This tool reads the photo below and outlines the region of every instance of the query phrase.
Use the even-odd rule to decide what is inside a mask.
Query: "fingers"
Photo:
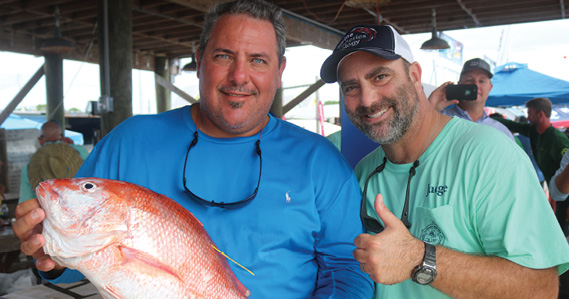
[[[364,233],[357,236],[354,241],[354,245],[358,248],[364,248],[368,238],[372,236]]]
[[[401,220],[390,211],[385,205],[383,201],[383,198],[381,194],[377,194],[375,199],[374,206],[377,214],[384,224],[385,229],[392,228],[397,228],[401,226],[405,227]]]
[[[16,211],[19,215],[17,215],[16,220],[12,225],[15,235],[21,240],[26,240],[31,237],[34,232],[34,228],[38,227],[45,217],[45,212],[39,207],[28,209],[28,206],[21,206],[23,203],[17,206]],[[35,232],[41,232],[39,229]],[[28,211],[25,213],[23,212]]]
[[[57,264],[47,255],[43,254],[42,256],[36,258],[36,267],[39,271],[48,272],[54,269],[61,269],[62,267]]]
[[[32,210],[40,207],[39,201],[36,199],[31,199],[20,203],[16,206],[15,213],[16,218],[19,218],[27,214]]]
[[[40,234],[34,234],[29,237],[29,238],[24,240],[20,239],[21,244],[20,246],[20,250],[26,255],[32,256],[36,259],[44,255],[43,250],[44,249],[42,249],[45,244],[45,238]]]
[[[48,272],[55,269],[58,270],[63,270],[64,268],[53,261],[50,256],[45,254],[43,247],[46,242],[44,236],[41,235],[42,229],[42,222],[45,218],[45,211],[41,207],[36,199],[31,199],[21,203],[16,208],[15,212],[16,216],[16,220],[12,225],[14,233],[20,240],[21,245],[20,250],[25,254],[33,257],[36,261],[36,267],[39,271]]]
[[[429,95],[428,99],[431,104],[437,111],[441,111],[448,107],[449,106],[458,103],[458,101],[457,100],[453,100],[447,101],[446,96],[446,86],[447,86],[453,83],[449,81],[444,83],[438,87]]]
[[[32,256],[36,259],[44,255],[42,248],[45,243],[44,236],[40,235],[42,228],[41,223],[45,217],[45,212],[40,207],[37,199],[31,199],[21,203],[16,208],[16,220],[12,225],[14,233],[20,240],[21,245],[20,248],[24,254]]]

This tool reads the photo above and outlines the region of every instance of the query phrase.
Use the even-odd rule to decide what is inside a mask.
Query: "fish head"
[[[43,234],[46,240],[44,251],[51,256],[57,262],[63,265],[68,265],[67,259],[80,257],[100,250],[111,244],[124,241],[129,236],[129,208],[131,204],[124,188],[126,186],[123,182],[96,178],[75,178],[71,179],[54,179],[41,182],[35,190],[40,204],[46,215],[43,224]]]

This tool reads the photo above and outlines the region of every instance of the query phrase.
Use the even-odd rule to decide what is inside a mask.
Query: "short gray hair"
[[[221,16],[225,14],[230,14],[234,15],[239,14],[245,14],[257,19],[269,21],[273,26],[275,31],[277,46],[277,53],[280,65],[284,59],[284,55],[286,47],[286,27],[283,20],[281,8],[271,3],[261,0],[236,0],[238,1],[226,2],[220,2],[213,6],[204,17],[204,29],[201,35],[199,47],[201,58],[206,47],[210,39],[213,28]]]

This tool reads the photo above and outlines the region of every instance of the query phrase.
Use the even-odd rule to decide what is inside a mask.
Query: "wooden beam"
[[[0,126],[4,122],[30,91],[40,79],[44,74],[44,65],[42,65],[18,93],[7,106],[7,107],[3,109],[2,113],[0,115]]]
[[[302,44],[311,44],[311,45],[326,49],[333,50],[339,41],[340,41],[341,35],[322,29],[313,24],[289,16],[285,16],[284,19],[287,29],[287,39],[298,42]]]
[[[290,111],[290,110],[303,101],[309,96],[325,84],[325,82],[320,79],[317,81],[309,87],[299,95],[283,107],[283,112],[282,110],[283,115]]]
[[[207,0],[166,0],[169,2],[174,3],[190,8],[203,12],[207,12],[212,5],[215,4],[215,1]]]
[[[156,83],[171,91],[175,93],[179,96],[187,101],[192,104],[197,102],[198,101],[183,91],[179,89],[170,82],[166,80],[160,76],[156,74],[155,75],[155,79]]]
[[[471,17],[474,22],[478,27],[482,26],[482,25],[476,16],[472,11],[472,10],[467,7],[462,0],[456,0],[460,7]]]
[[[156,80],[155,86],[157,113],[165,112],[171,109],[171,99],[169,90],[163,86],[158,83],[158,80]],[[161,78],[166,81],[170,82],[170,70],[169,59],[165,57],[155,57],[155,64],[156,68],[155,71],[155,75]]]
[[[304,20],[299,17],[292,15],[291,12],[285,11],[283,14],[283,18],[287,28],[287,39],[303,44],[310,44],[321,48],[333,50],[336,45],[339,41],[343,34],[324,29],[324,25],[320,26],[317,23]],[[205,12],[213,5],[213,2],[208,0],[168,0],[168,2],[174,3],[200,11]]]

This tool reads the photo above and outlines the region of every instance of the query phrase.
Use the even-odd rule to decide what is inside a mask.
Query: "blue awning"
[[[11,115],[4,121],[0,127],[7,130],[26,129],[36,129],[40,130],[43,123],[45,119],[41,122],[39,122],[13,114],[9,114]],[[65,136],[71,138],[75,144],[82,145],[84,144],[83,134],[73,131],[65,130]]]
[[[551,100],[552,103],[556,103],[565,104],[569,103],[569,82],[546,75],[529,69],[526,64],[511,62],[495,68],[492,80],[493,87],[486,103],[487,106],[503,107],[506,106],[524,106],[527,101],[537,97],[545,97]]]

